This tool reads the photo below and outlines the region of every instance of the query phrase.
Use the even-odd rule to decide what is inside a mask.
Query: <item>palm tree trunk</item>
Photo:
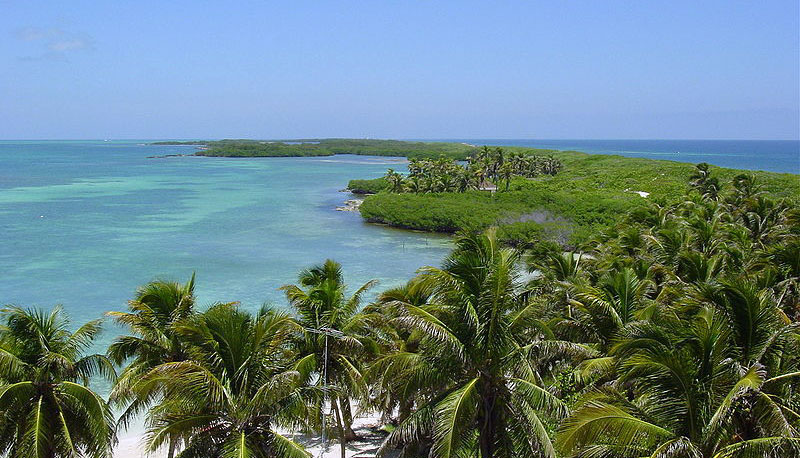
[[[174,458],[176,449],[176,441],[174,437],[170,437],[169,441],[168,458]]]
[[[495,433],[496,429],[494,408],[495,406],[495,397],[491,395],[484,399],[484,414],[483,423],[480,428],[479,435],[479,448],[481,458],[491,458],[494,456],[495,446]]]
[[[353,421],[353,417],[350,402],[348,397],[344,396],[339,398],[339,402],[341,406],[341,410],[343,422],[343,426],[345,431],[345,437],[347,441],[350,441],[358,439],[358,437],[352,428]]]
[[[338,403],[336,399],[332,399],[332,405],[335,415],[337,422],[337,427],[339,433],[341,452],[341,458],[346,458],[346,447],[345,445],[346,441],[345,434],[340,411]]]

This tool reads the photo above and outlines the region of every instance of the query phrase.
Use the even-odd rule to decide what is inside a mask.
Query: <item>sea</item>
[[[266,303],[283,309],[287,304],[278,287],[295,281],[300,270],[330,258],[342,264],[348,284],[354,288],[373,278],[380,282],[376,291],[404,283],[421,266],[439,264],[452,245],[446,236],[394,229],[364,222],[356,212],[336,211],[351,194],[341,191],[350,179],[380,177],[388,167],[404,170],[405,159],[346,155],[327,157],[279,158],[215,158],[191,156],[194,146],[157,146],[143,140],[89,141],[0,141],[0,304],[46,307],[60,304],[76,324],[103,316],[106,311],[124,309],[138,286],[155,279],[185,281],[195,272],[198,300],[202,307],[219,301],[237,301],[252,311]],[[703,161],[726,167],[800,173],[800,141],[555,140],[448,139],[480,145],[487,144],[578,150],[596,154],[614,154],[691,162]],[[120,331],[111,325],[98,344],[105,345]]]
[[[800,141],[796,140],[572,140],[558,139],[554,140],[542,139],[444,139],[440,141],[456,141],[479,145],[521,146],[525,147],[560,150],[572,150],[595,154],[619,155],[693,163],[705,162],[722,167],[800,174]]]
[[[358,213],[335,210],[353,196],[343,191],[350,179],[382,176],[387,168],[404,169],[405,159],[361,156],[237,159],[184,156],[154,158],[150,156],[190,154],[196,150],[190,146],[152,146],[143,141],[100,141],[0,141],[0,305],[49,308],[59,303],[75,324],[102,317],[106,311],[125,310],[137,287],[155,279],[185,282],[195,272],[198,303],[201,308],[217,302],[239,301],[246,309],[255,310],[265,303],[281,308],[288,306],[279,287],[296,282],[300,270],[332,258],[342,265],[346,281],[353,290],[371,279],[379,280],[375,292],[404,283],[423,265],[438,265],[452,246],[447,236],[400,230],[364,222]],[[120,331],[110,322],[97,347],[107,345]]]

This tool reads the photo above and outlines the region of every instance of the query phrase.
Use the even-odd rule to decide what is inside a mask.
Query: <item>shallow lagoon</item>
[[[294,281],[300,269],[329,258],[342,262],[348,284],[355,287],[372,278],[380,280],[378,290],[403,283],[422,265],[439,263],[450,247],[449,238],[366,224],[357,213],[334,211],[350,194],[339,192],[351,178],[369,178],[382,175],[388,167],[405,169],[404,161],[393,158],[360,156],[240,159],[181,157],[150,159],[146,156],[192,153],[192,146],[148,146],[141,142],[51,141],[43,142],[0,142],[0,304],[49,306],[61,303],[76,323],[99,317],[107,310],[122,310],[138,285],[159,277],[184,281],[196,270],[198,299],[201,306],[216,301],[241,301],[246,308],[255,309],[265,302],[286,306],[278,287]],[[119,330],[110,325],[99,344],[106,345]]]

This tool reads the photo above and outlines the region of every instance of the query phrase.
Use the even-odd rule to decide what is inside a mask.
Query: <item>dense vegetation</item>
[[[355,194],[374,194],[384,190],[388,187],[388,183],[384,177],[374,179],[363,179],[365,180],[358,179],[350,180],[346,189]]]
[[[479,190],[496,189],[496,183],[505,183],[505,191],[509,187],[511,179],[515,177],[532,178],[543,174],[554,175],[563,167],[561,161],[551,156],[541,157],[535,154],[536,150],[508,153],[502,148],[489,148],[485,146],[467,157],[465,164],[461,164],[454,159],[443,156],[436,159],[422,159],[412,158],[408,165],[409,173],[405,175],[399,173],[390,168],[384,177],[370,180],[350,180],[347,189],[356,194],[372,194],[382,191],[398,193],[464,192],[470,190]]]
[[[511,179],[517,177],[531,178],[544,174],[554,176],[563,166],[559,160],[551,156],[543,157],[519,152],[509,153],[499,147],[491,149],[485,146],[467,158],[466,164],[462,166],[453,159],[442,157],[435,159],[411,159],[408,165],[409,172],[407,176],[396,172],[390,168],[384,178],[387,185],[385,189],[391,192],[398,193],[464,192],[468,190],[496,190],[499,184],[505,183],[505,191],[509,189]]]
[[[601,155],[591,155],[575,152],[558,152],[552,154],[563,163],[563,169],[555,175],[542,174],[533,178],[511,177],[508,191],[491,194],[468,190],[464,193],[446,192],[402,193],[383,192],[366,198],[360,208],[361,215],[368,220],[413,229],[444,232],[483,229],[498,224],[504,238],[517,245],[530,242],[530,238],[514,236],[540,234],[543,240],[553,240],[571,247],[589,240],[595,234],[611,228],[629,211],[648,206],[651,201],[664,205],[678,202],[681,198],[685,184],[694,171],[692,164]],[[775,196],[800,196],[800,182],[796,175],[765,172],[750,172],[764,185],[764,190]],[[730,180],[743,171],[704,166],[718,174],[722,181]],[[645,198],[639,192],[648,193]]]
[[[85,354],[101,326],[94,320],[71,332],[60,308],[47,312],[10,307],[3,310],[0,331],[0,453],[11,457],[108,456],[116,436],[110,405],[124,409],[116,427],[124,428],[134,413],[146,416],[148,449],[166,447],[172,457],[308,457],[302,446],[277,432],[280,427],[299,427],[317,433],[323,426],[343,445],[353,437],[354,400],[360,409],[380,412],[390,428],[379,455],[395,449],[407,457],[676,457],[711,458],[800,456],[800,396],[796,383],[800,376],[800,210],[792,200],[771,198],[753,175],[738,175],[729,182],[702,165],[691,172],[680,198],[670,205],[647,200],[579,251],[565,252],[545,244],[526,251],[500,244],[496,229],[461,234],[441,267],[424,267],[406,285],[381,292],[372,303],[361,305],[372,281],[348,294],[340,265],[330,260],[301,272],[296,285],[283,286],[291,314],[264,307],[254,314],[233,303],[218,303],[202,311],[195,306],[193,277],[185,284],[157,281],[140,287],[125,312],[108,313],[129,331],[110,346],[107,356]],[[87,378],[99,374],[116,382],[108,401],[88,388]]]
[[[337,154],[346,154],[406,157],[410,158],[437,157],[444,156],[456,159],[464,159],[476,149],[474,146],[460,143],[434,142],[417,142],[390,140],[352,139],[299,139],[297,140],[224,140],[203,142],[204,148],[196,152],[197,155],[208,156],[241,157],[283,157],[326,156]],[[159,142],[153,144],[164,145],[195,145],[202,144],[195,141],[187,142]]]

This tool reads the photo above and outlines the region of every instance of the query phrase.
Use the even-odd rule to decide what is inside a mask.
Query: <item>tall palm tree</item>
[[[456,241],[456,248],[441,268],[427,267],[422,269],[420,281],[432,288],[431,304],[423,306],[405,304],[399,309],[404,313],[392,322],[423,334],[419,355],[410,355],[402,351],[391,357],[384,366],[394,368],[392,376],[409,378],[430,391],[425,402],[388,437],[381,451],[402,444],[408,449],[430,440],[430,456],[442,457],[465,456],[498,457],[555,456],[543,418],[558,418],[567,412],[563,403],[542,385],[551,370],[563,364],[570,354],[584,353],[583,347],[565,342],[547,340],[535,318],[537,307],[520,299],[523,289],[519,283],[518,264],[520,252],[500,247],[493,231],[484,234],[463,236]]]
[[[418,175],[411,175],[408,179],[404,180],[404,191],[412,193],[420,193],[425,191],[424,180]]]
[[[385,418],[391,417],[396,407],[398,412],[397,422],[401,423],[409,417],[415,404],[423,401],[424,386],[417,384],[415,380],[408,377],[395,377],[395,369],[393,365],[415,358],[419,358],[420,345],[425,333],[418,329],[411,329],[396,325],[395,321],[403,316],[403,308],[407,306],[424,307],[428,305],[432,293],[431,288],[417,277],[409,281],[405,285],[387,290],[380,294],[375,303],[365,307],[366,321],[380,346],[379,356],[371,363],[366,375],[374,392],[371,403],[383,412]],[[405,358],[397,357],[401,353]]]
[[[92,320],[70,333],[70,324],[58,305],[50,311],[9,307],[0,312],[3,322],[0,326],[0,455],[12,458],[49,458],[75,456],[108,457],[116,440],[113,415],[107,403],[87,386],[89,378],[98,374],[112,380],[115,374],[111,363],[104,355],[85,354],[101,330],[101,320]]]
[[[508,191],[510,186],[510,180],[515,174],[512,164],[507,162],[498,167],[497,173],[499,178],[505,181],[505,190]]]
[[[108,316],[113,317],[116,322],[127,327],[133,335],[118,336],[108,348],[108,355],[118,366],[127,363],[112,391],[110,399],[114,403],[125,408],[120,417],[120,425],[126,428],[133,417],[141,413],[165,394],[150,391],[147,398],[138,398],[132,388],[142,376],[161,364],[186,360],[188,355],[185,343],[175,331],[175,324],[190,317],[194,312],[195,298],[194,294],[195,278],[194,273],[186,284],[158,280],[151,282],[137,289],[134,299],[128,302],[129,311],[125,312],[108,312]],[[177,446],[177,436],[170,441],[168,456],[172,458]]]
[[[309,392],[303,388],[309,370],[294,363],[293,354],[286,344],[289,336],[297,327],[293,320],[286,314],[263,308],[254,316],[237,308],[235,304],[218,304],[203,313],[189,317],[174,326],[175,331],[186,343],[190,358],[184,361],[163,363],[149,371],[132,388],[140,398],[148,398],[154,393],[169,393],[169,397],[163,398],[148,413],[147,448],[152,452],[167,444],[174,437],[182,437],[185,446],[177,457],[184,458],[271,457],[306,458],[310,456],[303,447],[275,431],[275,426],[293,427],[304,423],[309,416]]]
[[[330,400],[338,428],[343,458],[345,451],[345,441],[357,438],[352,428],[353,417],[350,402],[352,397],[362,395],[365,390],[361,360],[372,349],[371,340],[365,336],[365,315],[359,313],[363,294],[375,284],[374,280],[364,284],[348,297],[341,266],[333,260],[326,260],[323,264],[314,266],[301,272],[299,276],[299,285],[286,285],[281,288],[297,314],[297,320],[301,328],[295,343],[296,351],[315,368],[318,383],[323,385],[332,384],[334,396]]]
[[[793,238],[784,243],[771,247],[767,253],[766,262],[776,274],[774,287],[778,300],[778,304],[793,321],[800,321],[800,238]]]

